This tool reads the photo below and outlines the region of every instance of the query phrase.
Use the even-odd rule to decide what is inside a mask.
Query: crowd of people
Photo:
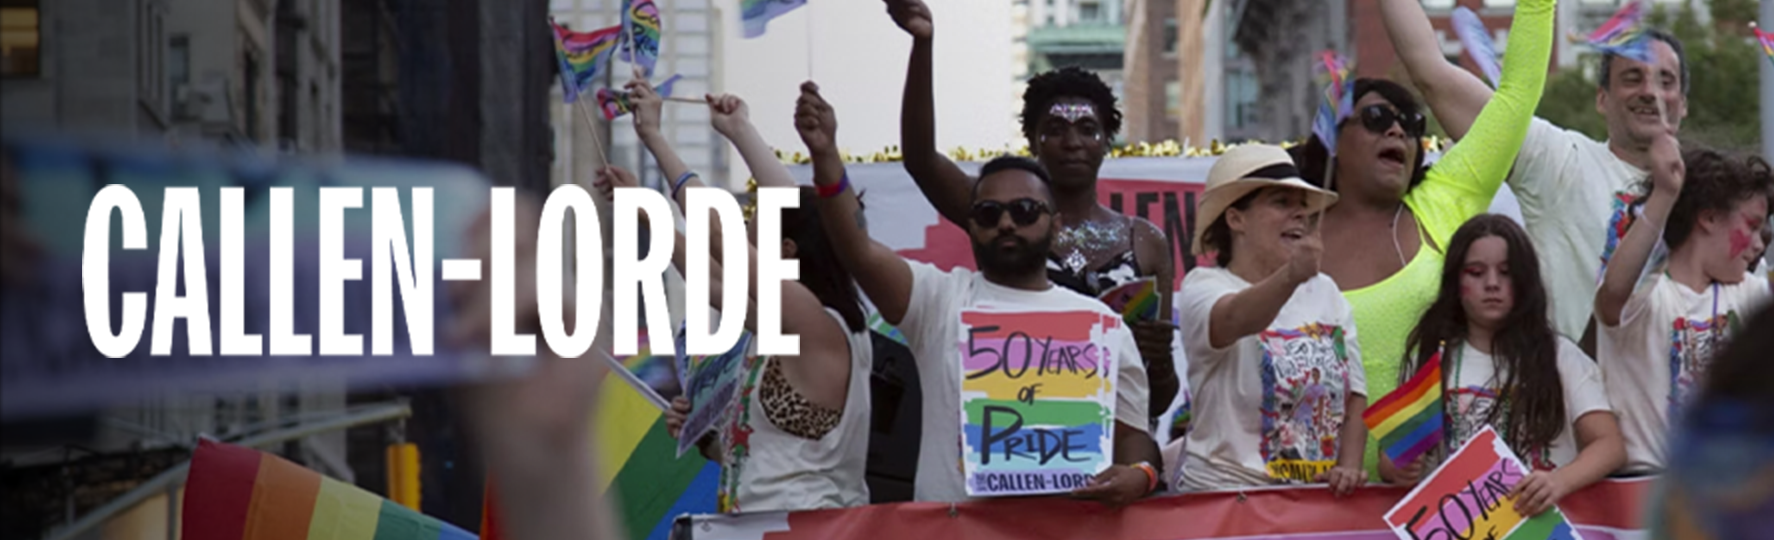
[[[1675,456],[1703,451],[1666,441],[1707,387],[1724,389],[1709,401],[1737,405],[1757,399],[1737,381],[1717,381],[1709,372],[1759,373],[1765,363],[1742,359],[1727,369],[1722,351],[1771,299],[1765,264],[1774,173],[1764,160],[1679,143],[1690,77],[1680,41],[1665,32],[1646,32],[1651,62],[1608,53],[1598,67],[1597,110],[1607,118],[1608,140],[1598,141],[1535,117],[1554,41],[1555,0],[1517,1],[1501,79],[1496,89],[1442,57],[1439,39],[1417,0],[1380,0],[1386,30],[1415,88],[1379,78],[1353,81],[1352,109],[1329,142],[1314,137],[1290,149],[1258,144],[1234,147],[1212,165],[1188,245],[1215,263],[1189,271],[1175,295],[1163,292],[1161,313],[1178,313],[1176,321],[1142,320],[1107,330],[1116,372],[1112,465],[1071,495],[1121,506],[1151,494],[1321,483],[1342,495],[1373,481],[1407,486],[1421,481],[1468,437],[1490,426],[1533,471],[1518,487],[1518,510],[1533,515],[1601,478],[1680,471]],[[844,508],[868,503],[864,476],[871,358],[865,314],[871,309],[904,333],[924,387],[915,501],[967,501],[959,453],[960,407],[957,340],[962,310],[972,307],[1085,310],[1121,317],[1097,298],[1103,291],[1147,277],[1169,285],[1176,271],[1163,228],[1098,204],[1097,177],[1122,122],[1113,93],[1094,73],[1068,66],[1029,80],[1020,121],[1032,158],[999,157],[970,174],[937,150],[933,76],[934,17],[921,0],[885,0],[888,15],[913,39],[900,124],[906,171],[942,217],[967,231],[977,269],[942,269],[901,256],[873,239],[837,144],[838,114],[813,82],[802,85],[793,122],[812,158],[813,186],[800,188],[801,206],[784,216],[783,254],[800,260],[800,280],[783,286],[783,329],[801,335],[801,356],[752,359],[716,433],[697,445],[724,469],[719,486],[722,512]],[[1367,407],[1440,358],[1446,429],[1442,443],[1409,464],[1386,459],[1360,419]],[[708,96],[713,128],[734,143],[760,187],[796,187],[735,96]],[[658,133],[661,99],[639,80],[631,84],[636,132],[657,160],[677,201],[701,182]],[[1153,436],[1161,416],[1185,390],[1193,396],[1193,425],[1177,444],[1160,449]],[[1457,143],[1432,165],[1425,164],[1426,107]],[[1520,198],[1523,222],[1485,212],[1505,181]],[[600,188],[636,187],[635,176],[611,166],[598,173]],[[1718,426],[1768,421],[1764,415],[1695,423],[1695,432],[1729,435]],[[667,414],[675,436],[691,407],[681,398]],[[1186,384],[1178,379],[1173,351],[1187,352]],[[675,264],[686,273],[680,233]],[[544,449],[582,445],[563,437]],[[1764,344],[1770,316],[1760,317]]]

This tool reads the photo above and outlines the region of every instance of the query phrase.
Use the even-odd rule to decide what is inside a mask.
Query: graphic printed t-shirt
[[[1597,351],[1608,398],[1618,415],[1627,450],[1626,472],[1649,472],[1665,467],[1665,440],[1671,417],[1677,416],[1703,382],[1707,367],[1715,353],[1723,350],[1743,320],[1769,301],[1769,282],[1749,273],[1738,284],[1709,286],[1700,292],[1659,273],[1637,287],[1623,308],[1618,327],[1601,326],[1598,332]]]
[[[1431,466],[1441,463],[1440,457],[1456,449],[1485,426],[1491,425],[1506,437],[1508,399],[1499,402],[1499,396],[1511,394],[1501,389],[1507,374],[1498,371],[1494,358],[1467,344],[1462,344],[1454,356],[1447,358],[1448,378],[1443,405],[1451,423],[1443,447]],[[1523,461],[1535,470],[1550,470],[1571,463],[1579,451],[1573,427],[1578,419],[1589,412],[1611,411],[1597,365],[1573,343],[1560,338],[1557,362],[1566,415],[1565,427],[1549,446],[1538,448],[1512,448]],[[1497,411],[1495,424],[1487,424],[1493,411]]]
[[[1367,394],[1366,383],[1351,307],[1330,278],[1322,274],[1300,285],[1265,331],[1241,338],[1224,349],[1212,349],[1209,337],[1213,304],[1252,285],[1225,269],[1201,267],[1187,274],[1181,299],[1184,339],[1191,360],[1188,377],[1195,394],[1193,422],[1185,447],[1182,484],[1188,490],[1222,489],[1282,483],[1307,483],[1337,463],[1341,428],[1345,421],[1359,422],[1360,418],[1346,418],[1346,397]]]
[[[1028,291],[992,284],[978,272],[958,267],[946,273],[927,263],[907,260],[914,281],[906,313],[898,326],[914,354],[923,395],[922,432],[914,490],[914,500],[924,502],[958,502],[967,500],[962,469],[960,415],[959,341],[961,332],[960,313],[967,308],[1066,310],[1088,310],[1119,317],[1102,302],[1054,285],[1043,291]],[[1125,326],[1117,326],[1108,333],[1117,368],[1115,417],[1118,422],[1142,431],[1147,430],[1148,379],[1132,334]]]
[[[1536,117],[1531,126],[1508,182],[1519,199],[1525,227],[1540,254],[1541,270],[1551,294],[1552,319],[1558,332],[1571,339],[1581,339],[1591,318],[1594,296],[1604,261],[1609,258],[1633,219],[1633,206],[1639,197],[1638,184],[1647,177],[1647,172],[1618,158],[1604,142],[1596,141],[1579,132],[1564,129]]]

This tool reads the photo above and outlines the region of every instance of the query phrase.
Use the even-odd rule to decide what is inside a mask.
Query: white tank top
[[[773,358],[755,356],[749,359],[735,403],[729,407],[721,437],[723,467],[718,489],[720,511],[728,513],[841,508],[868,505],[868,490],[864,479],[867,457],[870,411],[870,376],[872,368],[872,342],[867,328],[857,332],[848,332],[851,368],[845,405],[836,427],[819,439],[807,439],[782,430],[767,418],[760,396],[763,375]],[[825,309],[845,330],[850,329],[836,310]]]

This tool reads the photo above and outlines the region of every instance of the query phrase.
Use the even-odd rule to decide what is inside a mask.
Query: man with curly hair
[[[1722,350],[1745,316],[1769,302],[1769,283],[1750,274],[1747,253],[1758,253],[1765,247],[1761,232],[1769,215],[1770,188],[1774,188],[1774,172],[1760,157],[1736,158],[1712,150],[1681,151],[1671,128],[1651,147],[1651,179],[1643,216],[1631,225],[1605,272],[1593,305],[1599,330],[1597,355],[1609,399],[1617,412],[1627,443],[1627,473],[1650,473],[1663,469],[1666,455],[1664,441],[1671,417],[1677,417],[1703,382],[1715,351]],[[1646,274],[1644,270],[1660,234],[1670,250],[1665,271]]]
[[[1121,214],[1099,203],[1097,192],[1098,173],[1121,127],[1122,117],[1111,89],[1095,74],[1073,66],[1039,74],[1027,83],[1020,123],[1032,155],[1052,175],[1051,187],[1062,226],[1045,261],[1051,282],[1094,298],[1120,285],[1155,277],[1160,298],[1160,318],[1131,323],[1150,380],[1149,429],[1155,428],[1157,417],[1168,411],[1181,386],[1171,355],[1175,325],[1166,320],[1171,312],[1174,263],[1164,231],[1146,219]],[[914,39],[903,101],[901,131],[905,167],[940,215],[965,229],[975,179],[940,152],[936,147],[933,87],[933,18],[923,0],[885,0],[889,14]]]

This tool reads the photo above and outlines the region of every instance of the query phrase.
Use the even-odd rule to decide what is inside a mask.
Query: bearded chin
[[[1052,238],[1050,234],[1034,242],[1028,242],[1018,238],[1015,247],[1009,250],[1000,250],[988,244],[983,244],[976,239],[971,242],[976,261],[981,271],[1002,275],[1020,275],[1045,270],[1045,256],[1051,248]]]

